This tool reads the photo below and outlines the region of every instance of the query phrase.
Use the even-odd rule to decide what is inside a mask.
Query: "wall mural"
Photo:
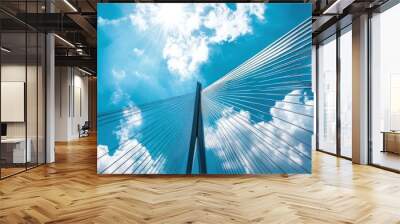
[[[313,99],[311,69],[311,4],[217,3],[200,4],[186,3],[135,3],[111,4],[98,4],[98,128],[98,160],[97,173],[102,174],[276,174],[311,173],[311,145],[313,130]]]

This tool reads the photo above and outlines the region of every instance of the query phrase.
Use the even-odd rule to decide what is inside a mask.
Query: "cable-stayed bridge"
[[[116,145],[98,146],[98,173],[103,174],[261,174],[284,173],[311,173],[311,142],[313,131],[313,101],[311,67],[311,18],[309,18],[246,61],[204,89],[198,83],[196,92],[150,103],[98,115],[98,127],[104,130],[119,127],[119,141]]]

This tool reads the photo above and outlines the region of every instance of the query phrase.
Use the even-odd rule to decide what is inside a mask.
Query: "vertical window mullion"
[[[1,87],[2,75],[1,71],[2,63],[2,54],[0,51],[0,124],[2,124],[1,119],[1,109],[2,111],[1,104]],[[1,172],[2,170],[1,157],[2,159],[1,155],[2,149],[1,145],[3,144],[0,144],[0,179],[2,179],[2,172]],[[2,31],[1,33],[2,27],[2,23],[0,23],[0,48],[2,45]]]
[[[27,125],[28,125],[27,112],[27,84],[28,78],[27,80],[28,66],[28,26],[26,22],[25,24],[25,85],[24,92],[25,90],[24,97],[25,95],[24,104],[24,110],[25,130],[25,170],[27,170],[27,157],[28,159],[27,151],[28,147],[27,134],[28,130]],[[27,0],[25,2],[25,21],[27,21],[27,4],[28,4]]]
[[[339,27],[337,27],[336,36],[336,152],[337,156],[341,156],[341,122],[340,111],[341,113],[340,102],[340,90],[341,75],[340,56],[340,37],[341,33]]]
[[[315,61],[316,65],[315,67],[316,69],[316,75],[315,79],[316,83],[316,95],[315,93],[316,98],[315,103],[316,109],[316,121],[315,119],[316,125],[315,124],[316,130],[316,150],[320,149],[319,148],[319,109],[320,111],[319,104],[319,44],[316,45],[316,51],[315,49],[316,55]]]
[[[39,78],[39,53],[39,34],[37,30],[36,35],[36,79],[36,166],[40,165],[39,164]],[[38,4],[39,6],[39,1],[37,0],[36,3],[36,11],[37,15],[39,13],[39,9]]]

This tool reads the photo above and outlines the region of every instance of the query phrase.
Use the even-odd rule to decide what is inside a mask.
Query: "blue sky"
[[[305,19],[309,16],[311,8],[310,4],[247,4],[244,8],[242,4],[182,4],[116,4],[98,4],[98,57],[99,103],[99,113],[116,110],[133,104],[138,105],[194,91],[197,79],[203,84],[203,88],[215,81],[262,49]]]

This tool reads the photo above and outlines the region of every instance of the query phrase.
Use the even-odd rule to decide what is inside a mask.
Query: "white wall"
[[[72,109],[72,114],[71,125],[72,129],[71,130],[71,134],[72,138],[77,138],[79,137],[78,128],[78,124],[82,126],[86,120],[87,122],[88,120],[88,77],[86,76],[82,76],[82,73],[79,72],[78,75],[76,74],[77,70],[75,70],[74,81],[73,86],[74,84],[74,92],[72,97],[74,100],[74,106]],[[79,104],[79,100],[81,101]]]
[[[56,127],[55,138],[56,141],[67,141],[79,138],[78,125],[83,125],[88,119],[88,78],[76,68],[66,67],[56,67],[56,80],[55,87],[56,85],[55,98],[55,129]]]
[[[55,141],[64,141],[68,140],[68,118],[69,114],[68,109],[69,107],[68,102],[69,98],[68,94],[68,90],[70,82],[69,72],[69,68],[65,67],[56,67],[55,70]]]

